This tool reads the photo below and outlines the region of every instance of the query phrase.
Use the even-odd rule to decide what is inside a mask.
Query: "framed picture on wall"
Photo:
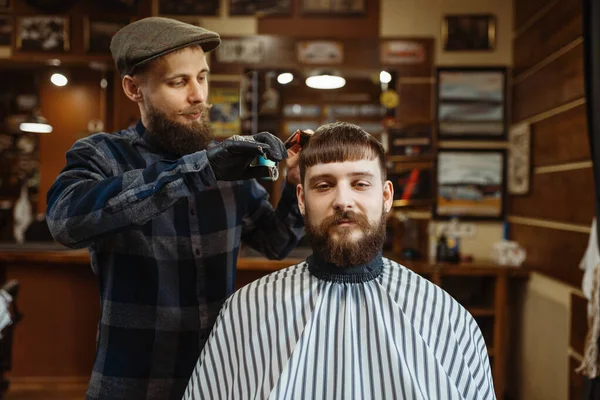
[[[177,1],[167,0],[158,0],[159,10],[159,14],[164,15],[182,15],[205,16],[216,16],[219,12],[219,0],[181,0]]]
[[[13,31],[12,16],[8,15],[0,15],[0,46],[10,46],[12,42],[12,33]]]
[[[438,68],[437,73],[437,111],[438,135],[438,140],[506,140],[506,68]]]
[[[387,179],[392,182],[394,189],[394,196],[393,207],[402,207],[416,205],[429,205],[433,203],[434,184],[435,172],[433,163],[395,163],[387,173]]]
[[[366,14],[366,0],[348,0],[342,1],[320,0],[302,0],[302,14],[339,15],[346,15],[351,14],[362,15]]]
[[[26,51],[59,52],[64,52],[70,50],[69,31],[69,21],[68,17],[60,16],[51,16],[22,16],[18,18],[17,27],[16,46],[19,50]]]
[[[496,20],[495,16],[490,14],[480,15],[470,15],[449,15],[445,16],[442,25],[442,42],[444,51],[479,51],[494,50],[496,43]]]
[[[113,36],[116,32],[131,22],[130,18],[126,17],[89,17],[84,18],[84,45],[86,52],[95,53],[101,53],[110,54],[110,43]]]
[[[240,91],[239,87],[221,87],[213,85],[210,92],[210,103],[213,105],[210,111],[210,116],[211,124],[214,134],[217,139],[221,139],[240,134],[241,130],[240,103]]]
[[[232,16],[251,16],[258,15],[262,16],[273,15],[291,15],[291,0],[229,0],[229,14]]]
[[[438,153],[437,170],[437,187],[434,205],[434,217],[442,219],[456,217],[462,219],[485,220],[502,220],[505,214],[506,168],[505,150],[459,149],[440,149]]]

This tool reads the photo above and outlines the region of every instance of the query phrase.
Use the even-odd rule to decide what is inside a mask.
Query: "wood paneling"
[[[583,356],[584,350],[583,351],[588,328],[587,323],[587,306],[588,302],[586,298],[582,297],[577,294],[571,294],[571,305],[570,338],[570,347],[579,354]]]
[[[101,119],[102,101],[100,82],[102,76],[101,72],[88,69],[70,69],[68,72],[69,84],[63,87],[58,87],[50,83],[48,75],[43,75],[40,85],[40,96],[41,112],[53,127],[53,133],[40,136],[40,182],[38,202],[38,212],[46,212],[46,193],[66,163],[65,154],[77,139],[88,135],[88,121]]]
[[[517,31],[518,30],[533,17],[545,6],[546,6],[554,0],[521,0],[514,3],[515,5],[514,13],[515,17],[514,29]]]
[[[95,278],[89,266],[84,264],[65,264],[59,265],[37,264],[24,264],[12,265],[8,264],[6,273],[7,279],[16,279],[21,283],[17,303],[24,317],[14,328],[12,377],[41,377],[45,376],[66,377],[78,377],[87,376],[91,373],[96,347],[96,328],[99,318],[99,296]]]
[[[582,400],[583,388],[583,376],[575,371],[580,364],[578,360],[571,356],[569,359],[569,400]]]
[[[568,52],[513,86],[513,121],[518,122],[532,116],[549,110],[574,100],[582,98],[584,94],[583,59],[583,46],[580,44]]]
[[[516,216],[524,216],[532,218],[546,219],[561,222],[586,225],[590,224],[594,215],[594,184],[592,167],[573,170],[531,175],[530,193],[526,196],[509,196],[509,214]]]
[[[292,15],[280,17],[274,16],[270,16],[258,19],[257,30],[259,34],[264,34],[297,37],[326,38],[375,38],[379,37],[380,8],[380,1],[366,1],[366,15],[362,16],[334,16],[328,15],[312,16],[302,15],[302,4],[303,0],[291,0],[292,6]]]
[[[397,119],[402,123],[407,123],[429,121],[433,120],[432,109],[432,92],[433,84],[426,83],[422,84],[400,84],[396,86],[399,94],[400,100],[399,106],[397,108]]]
[[[517,76],[581,36],[582,34],[582,10],[581,1],[567,0],[560,0],[554,6],[537,21],[519,36],[514,41],[514,64],[513,75]]]
[[[578,265],[587,246],[589,234],[553,229],[522,225],[513,223],[510,227],[510,238],[524,247],[527,252],[527,258],[525,262],[527,267],[555,278],[576,287],[580,287],[583,274]]]
[[[588,160],[590,160],[589,143],[586,114],[586,106],[584,104],[534,124],[532,128],[533,136],[533,141],[532,162],[534,166],[541,166]]]

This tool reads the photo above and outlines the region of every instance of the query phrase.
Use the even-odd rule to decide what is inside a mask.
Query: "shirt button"
[[[200,255],[200,250],[198,249],[195,250],[196,255],[200,256],[198,255]]]

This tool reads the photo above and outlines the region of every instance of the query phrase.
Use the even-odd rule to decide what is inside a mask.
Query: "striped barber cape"
[[[320,265],[312,255],[305,262],[271,274],[242,288],[227,300],[192,375],[184,396],[185,400],[214,399],[462,399],[495,399],[490,367],[485,343],[476,322],[470,314],[442,289],[397,263],[379,256],[367,265],[349,269]]]

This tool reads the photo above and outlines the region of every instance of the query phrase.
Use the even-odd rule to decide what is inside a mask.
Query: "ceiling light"
[[[312,88],[317,89],[337,89],[343,87],[347,81],[343,77],[335,75],[332,73],[326,72],[328,73],[322,73],[312,76],[308,77],[306,80],[306,85]]]
[[[19,129],[24,132],[35,133],[51,133],[53,129],[51,125],[47,123],[47,121],[41,114],[39,110],[34,110],[32,114],[27,117],[19,126]]]
[[[293,79],[293,74],[292,74],[288,72],[284,72],[286,73],[281,73],[277,78],[278,83],[282,84],[286,84],[290,83]]]
[[[390,82],[392,78],[390,73],[386,71],[381,71],[379,77],[381,83],[388,83]]]
[[[53,73],[50,79],[53,84],[60,87],[65,86],[68,82],[68,80],[65,75],[58,73]]]

